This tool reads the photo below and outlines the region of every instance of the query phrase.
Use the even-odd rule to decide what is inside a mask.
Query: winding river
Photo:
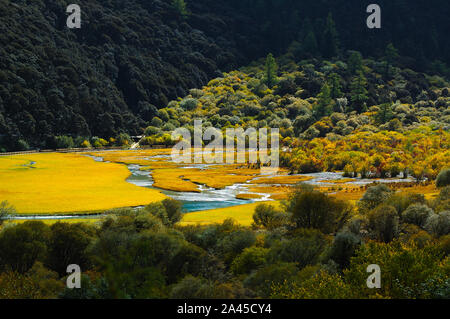
[[[172,198],[181,201],[183,205],[182,208],[184,212],[190,212],[229,207],[261,201],[269,201],[271,194],[249,192],[248,189],[252,182],[256,180],[268,176],[258,176],[244,183],[240,183],[225,187],[224,189],[216,189],[207,187],[203,185],[198,186],[199,192],[179,192],[166,190],[154,187],[151,171],[141,170],[142,166],[133,164],[126,165],[131,174],[126,181],[137,186],[155,189]],[[300,174],[297,176],[306,176],[312,178],[303,183],[314,185],[329,186],[337,185],[330,182],[333,181],[338,181],[344,178],[342,173],[334,172],[323,172],[319,173]],[[102,216],[101,214],[93,215],[63,215],[15,216],[11,218],[15,220],[44,219],[72,219],[93,218]],[[401,178],[377,179],[376,181],[382,183],[413,182],[413,178],[409,177],[405,179]],[[374,179],[356,179],[352,181],[345,181],[345,184],[362,186],[373,183]],[[236,198],[237,194],[247,193],[258,194],[262,198],[245,200]],[[186,169],[191,168],[208,169],[208,166],[213,164],[189,164]],[[101,162],[106,162],[102,157],[86,155],[96,161]],[[275,184],[259,184],[259,186],[282,186]],[[168,155],[157,155],[149,158],[165,157]]]

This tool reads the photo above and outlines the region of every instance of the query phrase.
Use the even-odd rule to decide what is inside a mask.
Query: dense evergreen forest
[[[187,95],[189,89],[200,88],[212,79],[267,55],[271,51],[278,57],[288,52],[291,60],[297,64],[306,59],[345,61],[349,55],[349,50],[359,50],[365,58],[382,59],[395,67],[449,78],[450,44],[446,40],[449,23],[450,5],[443,1],[379,1],[382,11],[382,29],[370,30],[365,25],[367,1],[223,1],[185,1],[158,1],[131,0],[85,1],[82,5],[82,29],[72,31],[66,27],[66,7],[70,1],[16,1],[0,2],[0,149],[6,151],[34,148],[53,148],[65,145],[56,136],[69,136],[75,140],[74,146],[80,146],[84,141],[97,137],[107,140],[120,134],[137,135],[150,125],[159,110],[166,107],[170,101]],[[420,80],[418,91],[429,85],[428,80]],[[367,101],[368,106],[380,102],[372,98]],[[319,93],[317,88],[309,92],[312,97]],[[386,48],[391,42],[393,50],[387,53]],[[413,103],[418,94],[413,92]]]

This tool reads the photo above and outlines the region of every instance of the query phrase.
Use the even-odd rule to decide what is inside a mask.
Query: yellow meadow
[[[101,163],[80,154],[43,153],[12,156],[0,156],[0,201],[6,200],[15,207],[20,214],[47,213],[62,213],[96,211],[122,207],[127,207],[144,205],[162,200],[167,197],[158,191],[139,187],[126,182],[126,178],[131,174],[125,165],[114,163]]]

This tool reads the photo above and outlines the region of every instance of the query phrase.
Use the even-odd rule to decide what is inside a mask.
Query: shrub
[[[145,129],[144,134],[147,136],[156,135],[161,133],[161,129],[157,128],[159,127],[151,126],[149,126]]]
[[[69,148],[73,148],[75,144],[73,139],[71,136],[67,136],[63,135],[64,136],[56,136],[55,138],[55,142],[56,146],[58,149]]]
[[[295,238],[288,240],[283,240],[275,243],[270,249],[268,256],[269,261],[274,262],[279,261],[296,263],[299,269],[301,269],[308,265],[315,265],[319,260],[321,255],[327,246],[327,240],[323,234],[316,230],[308,230],[302,229],[295,234]]]
[[[450,211],[445,211],[438,214],[433,214],[429,216],[425,225],[425,229],[430,233],[438,237],[450,234]]]
[[[351,210],[349,205],[345,202],[326,195],[320,192],[312,190],[308,190],[297,188],[289,197],[287,205],[287,212],[291,214],[292,221],[296,226],[298,228],[312,228],[317,229],[325,233],[330,233],[338,231],[343,226],[350,216]]]
[[[265,248],[257,247],[251,247],[244,249],[244,251],[234,259],[231,265],[231,271],[235,274],[247,274],[265,264],[266,263],[266,259],[269,249]]]
[[[198,105],[198,100],[193,98],[186,98],[180,102],[180,105],[183,109],[188,110],[194,110]]]
[[[11,215],[15,214],[16,212],[15,208],[8,203],[8,201],[2,201],[0,204],[0,226],[3,222],[3,221]]]
[[[255,213],[253,214],[253,218],[255,225],[269,229],[273,229],[281,226],[287,222],[287,216],[273,206],[269,204],[259,204],[255,209]]]
[[[371,210],[387,200],[392,192],[385,184],[380,184],[376,186],[369,187],[359,202],[358,205],[361,211],[366,212]]]
[[[132,141],[129,135],[125,133],[120,133],[116,138],[116,145],[119,146],[126,146],[131,145]]]
[[[398,236],[399,230],[399,218],[397,212],[394,207],[387,205],[381,205],[368,213],[368,224],[371,235],[376,239],[387,243],[391,241]]]
[[[80,145],[81,148],[90,148],[92,147],[89,141],[88,140],[84,140]]]
[[[263,267],[250,274],[244,281],[244,285],[249,288],[253,290],[260,296],[263,298],[267,298],[270,296],[272,285],[281,285],[285,283],[290,281],[295,280],[296,276],[298,273],[298,269],[294,263],[280,263],[271,264]]]
[[[450,168],[445,168],[447,169],[443,169],[438,175],[436,181],[436,186],[439,187],[444,187],[450,185]]]
[[[427,220],[430,215],[434,214],[433,210],[427,206],[422,204],[412,204],[403,212],[402,217],[402,218],[404,222],[416,225],[422,228],[424,227]]]
[[[350,262],[350,258],[354,256],[356,251],[361,244],[361,239],[353,233],[347,232],[341,232],[343,233],[338,233],[333,242],[330,252],[330,258],[337,263],[340,267],[342,269],[346,268]]]

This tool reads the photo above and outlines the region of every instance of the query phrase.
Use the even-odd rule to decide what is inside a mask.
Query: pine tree
[[[303,52],[304,54],[308,54],[313,56],[317,55],[318,51],[318,45],[317,38],[315,34],[313,26],[310,19],[306,18],[303,23],[301,30],[299,34],[299,40],[302,46]]]
[[[329,78],[330,90],[331,97],[332,99],[336,99],[342,97],[341,87],[342,88],[340,81],[341,82],[340,76],[338,74],[334,73],[332,73]]]
[[[172,5],[178,13],[180,13],[183,17],[187,16],[188,12],[187,13],[187,8],[186,4],[184,0],[172,0]]]
[[[326,24],[323,36],[323,54],[325,58],[330,58],[338,55],[339,51],[339,46],[338,33],[336,29],[334,21],[331,13],[329,13]]]
[[[379,106],[379,110],[376,115],[375,118],[377,123],[380,124],[384,124],[390,121],[394,116],[391,103],[384,103]]]
[[[326,116],[330,115],[332,110],[331,104],[332,102],[330,90],[330,87],[326,82],[322,87],[320,92],[317,97],[318,97],[318,101],[314,111],[316,119],[318,119],[318,120],[323,117]]]
[[[366,108],[365,103],[368,99],[368,95],[367,97],[368,92],[366,88],[367,84],[367,80],[364,75],[360,70],[357,75],[353,79],[350,85],[351,93],[351,100],[353,105],[353,109],[358,112],[363,112]]]
[[[303,46],[305,54],[306,53],[312,55],[316,55],[318,51],[318,45],[316,37],[314,31],[310,31],[306,36]]]
[[[269,88],[272,88],[277,82],[277,65],[275,59],[271,53],[269,53],[266,59],[265,72],[265,74],[264,81]]]
[[[353,51],[350,56],[348,60],[348,68],[349,72],[353,75],[357,73],[358,71],[362,71],[363,70],[362,55],[357,51]]]
[[[388,76],[389,75],[390,67],[395,64],[399,56],[398,51],[393,45],[392,43],[389,43],[386,48],[385,52],[386,66],[386,76]]]

